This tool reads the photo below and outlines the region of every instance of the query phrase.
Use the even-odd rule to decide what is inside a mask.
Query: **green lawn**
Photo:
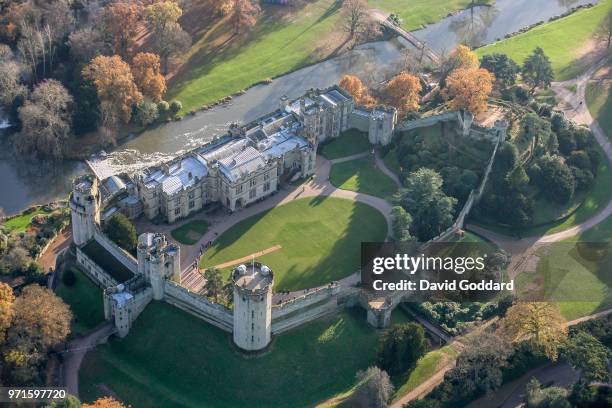
[[[610,140],[612,140],[612,99],[610,94],[612,87],[612,81],[608,80],[607,81],[595,82],[591,82],[587,85],[586,92],[586,100],[589,111],[598,122]]]
[[[612,243],[612,216],[603,222],[579,235],[560,243],[554,243],[540,249],[538,253],[541,257],[537,267],[537,273],[525,273],[517,276],[517,286],[522,291],[532,282],[546,283],[544,292],[548,299],[556,301],[563,316],[569,320],[575,319],[612,306],[612,278],[609,267],[612,255],[609,254],[600,259],[584,256],[585,252],[579,252],[573,242]]]
[[[467,8],[472,2],[472,0],[367,0],[368,5],[373,8],[399,14],[402,20],[402,27],[409,31],[420,28],[427,24],[435,23],[448,15],[450,12]],[[495,2],[492,0],[475,1],[479,4],[489,4]]]
[[[450,346],[445,346],[443,348],[429,352],[419,359],[415,368],[404,381],[400,384],[398,386],[393,397],[394,400],[398,399],[413,390],[434,374],[445,356],[451,359],[455,358],[459,353]]]
[[[17,233],[26,231],[26,230],[31,223],[32,218],[37,215],[42,214],[48,214],[48,212],[44,211],[42,207],[28,214],[19,215],[5,222],[3,225],[5,227],[11,232]]]
[[[276,245],[282,245],[281,249],[258,258],[257,260],[269,265],[274,272],[276,290],[298,290],[325,284],[352,274],[358,270],[360,263],[360,243],[370,241],[384,241],[387,234],[387,226],[384,216],[375,209],[362,203],[342,199],[325,197],[316,197],[305,199],[299,199],[244,220],[230,228],[216,239],[212,247],[206,252],[201,264],[205,268],[246,256]]]
[[[612,6],[612,0],[603,0],[595,6],[585,10],[581,10],[566,17],[552,22],[541,25],[525,33],[482,47],[476,51],[479,56],[495,53],[506,53],[521,65],[525,58],[532,52],[535,47],[540,46],[550,58],[555,72],[556,80],[566,80],[577,76],[588,67],[586,59],[581,58],[580,50],[592,36]]]
[[[369,142],[367,134],[354,129],[347,130],[349,131],[344,132],[338,137],[320,146],[320,154],[330,160],[370,151],[371,151],[373,147]]]
[[[198,242],[208,229],[208,223],[203,220],[193,220],[171,231],[171,235],[174,239],[180,243],[188,245],[192,245]]]
[[[69,305],[74,317],[71,327],[71,332],[75,334],[80,334],[91,330],[104,321],[104,317],[102,291],[88,278],[77,268],[73,268],[76,277],[76,281],[74,285],[69,287],[60,282],[59,286],[56,290],[56,294],[60,297]]]
[[[291,10],[293,14],[279,17],[279,6],[263,6],[264,14],[246,40],[237,40],[233,37],[221,45],[211,43],[209,36],[204,36],[192,46],[191,56],[169,88],[168,99],[179,99],[182,103],[184,113],[248,87],[265,79],[275,77],[315,62],[321,58],[315,51],[319,42],[334,30],[338,22],[340,3],[334,0],[315,0],[295,11]],[[225,22],[212,30],[221,30],[230,23]]]
[[[337,315],[318,320],[275,338],[268,352],[259,357],[245,357],[233,347],[230,335],[192,316],[164,303],[152,302],[135,323],[127,337],[101,346],[86,356],[80,369],[79,390],[81,400],[89,402],[101,395],[110,393],[135,407],[302,407],[311,406],[349,388],[354,384],[356,372],[374,364],[379,333],[367,324],[365,313],[362,309],[351,309]],[[407,317],[399,311],[393,315],[394,323],[408,321]]]
[[[330,176],[330,182],[335,186],[342,189],[368,194],[383,198],[388,197],[396,192],[397,186],[394,181],[377,168],[372,157],[367,157],[348,161],[332,165]]]

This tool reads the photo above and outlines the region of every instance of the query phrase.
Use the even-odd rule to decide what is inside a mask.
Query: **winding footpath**
[[[189,246],[181,245],[181,262],[184,267],[181,277],[181,284],[191,290],[197,292],[201,291],[204,284],[204,279],[198,271],[193,268],[194,263],[199,261],[201,246],[211,241],[237,223],[262,212],[301,198],[326,197],[340,198],[363,203],[376,209],[385,217],[388,227],[388,234],[391,234],[391,204],[381,198],[366,194],[337,188],[330,183],[330,169],[335,164],[366,157],[372,155],[371,151],[331,160],[318,155],[315,173],[311,180],[297,187],[283,188],[273,195],[260,202],[229,215],[225,214],[205,218],[209,223],[209,229],[196,244]],[[354,285],[358,276],[352,275],[338,282],[347,285]],[[376,160],[377,165],[383,173],[388,174],[393,172],[386,168],[382,160]],[[159,232],[168,232],[181,224],[161,228],[169,230]]]
[[[612,215],[612,200],[606,206],[606,207],[584,222],[562,231],[546,235],[519,239],[499,234],[481,227],[471,224],[466,225],[466,229],[481,235],[495,243],[501,248],[514,255],[509,271],[511,277],[518,275],[530,261],[531,257],[541,244],[562,241],[580,234],[604,221]],[[595,73],[609,62],[609,58],[603,58],[583,74],[576,78],[562,82],[554,82],[551,87],[562,101],[560,108],[568,118],[580,124],[587,125],[590,129],[606,155],[608,162],[612,164],[612,146],[607,136],[588,110],[585,96],[587,83]],[[571,91],[575,85],[576,93]]]

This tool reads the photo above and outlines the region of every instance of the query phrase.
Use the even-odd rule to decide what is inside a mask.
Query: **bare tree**
[[[0,63],[0,104],[7,106],[11,105],[17,96],[25,95],[28,89],[20,82],[21,70],[18,64],[14,60],[10,60]]]
[[[91,27],[86,27],[73,32],[69,36],[67,44],[70,48],[70,53],[73,58],[82,63],[86,63],[98,55],[108,55],[110,51],[104,40],[102,33],[98,29]]]
[[[610,48],[612,41],[612,9],[606,16],[598,29],[597,34],[597,38],[606,43],[606,48]]]
[[[368,9],[363,0],[344,0],[341,11],[344,29],[349,33],[349,39],[353,39],[357,33],[361,31],[367,24]]]
[[[34,90],[31,96],[19,110],[19,117],[22,123],[22,129],[15,144],[16,148],[22,153],[36,157],[58,159],[62,157],[63,146],[70,133],[71,123],[71,111],[72,97],[64,87],[56,80],[44,80]]]
[[[348,402],[348,406],[354,407],[375,408],[386,408],[394,388],[387,373],[383,370],[377,367],[371,367],[364,371],[359,371],[356,376],[359,384]]]

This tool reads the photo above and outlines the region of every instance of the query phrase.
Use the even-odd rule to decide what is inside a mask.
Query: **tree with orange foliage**
[[[344,75],[339,84],[340,87],[353,96],[354,99],[357,104],[362,105],[368,106],[373,105],[376,103],[375,99],[371,96],[367,88],[358,77],[350,75]]]
[[[458,45],[453,51],[442,65],[442,85],[444,82],[446,77],[453,71],[460,68],[478,68],[480,64],[477,55],[468,47],[464,45]]]
[[[493,84],[495,76],[485,69],[481,68],[460,68],[453,71],[446,79],[446,87],[443,91],[443,95],[449,102],[451,109],[465,109],[476,115],[486,110],[487,104],[487,99],[492,90]]]
[[[394,107],[403,115],[408,112],[418,110],[419,106],[419,94],[422,88],[419,80],[416,76],[403,72],[389,81],[385,90],[386,96],[390,105]]]
[[[131,68],[135,83],[142,94],[147,97],[156,102],[159,102],[166,90],[166,84],[164,76],[160,72],[160,58],[158,55],[151,53],[139,53],[133,58]]]
[[[104,31],[109,37],[109,41],[112,46],[113,52],[125,58],[131,55],[135,44],[135,37],[143,14],[141,5],[135,2],[118,2],[107,5],[104,9],[102,16]]]
[[[115,55],[110,57],[106,56],[99,56],[93,59],[82,71],[82,76],[87,80],[92,81],[97,91],[98,97],[101,103],[108,107],[111,107],[118,119],[124,123],[128,123],[131,117],[133,107],[143,101],[143,97],[136,85],[129,65],[118,56]]]
[[[232,8],[233,12],[232,22],[235,30],[235,34],[240,34],[242,28],[248,28],[252,27],[257,23],[257,19],[261,11],[258,1],[248,0],[233,0],[233,4]]]
[[[102,397],[90,404],[82,404],[81,407],[84,408],[126,408],[125,405],[111,397]]]

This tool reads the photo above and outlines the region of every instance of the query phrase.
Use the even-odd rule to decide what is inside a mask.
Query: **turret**
[[[93,238],[96,229],[100,222],[100,194],[98,188],[98,180],[94,176],[86,175],[75,179],[73,185],[73,189],[70,200],[73,240],[76,245],[83,245]]]
[[[233,339],[235,344],[243,350],[252,351],[260,350],[266,347],[271,341],[271,320],[273,273],[267,266],[257,262],[247,265],[241,265],[234,270],[232,277],[234,285],[234,318]]]
[[[179,282],[181,269],[180,266],[180,250],[178,246],[168,243],[165,236],[159,233],[144,233],[139,236],[137,252],[138,256],[138,271],[152,287],[153,291],[153,298],[160,301],[164,296],[165,280],[171,278]]]

